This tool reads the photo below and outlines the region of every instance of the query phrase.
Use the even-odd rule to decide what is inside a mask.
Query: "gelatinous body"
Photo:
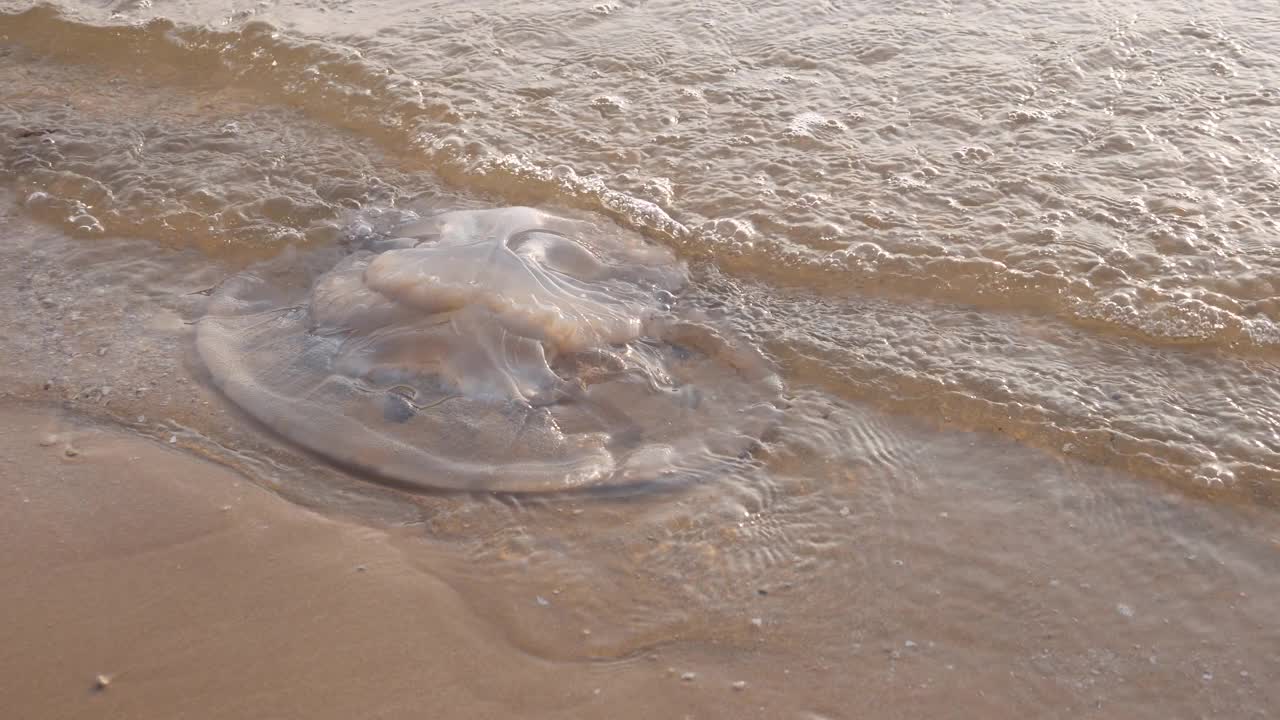
[[[285,436],[331,458],[409,486],[504,491],[544,491],[607,484],[646,482],[707,471],[747,450],[772,419],[779,383],[758,354],[672,308],[688,277],[671,253],[610,226],[565,219],[527,208],[447,213],[410,223],[346,257],[312,281],[282,281],[288,272],[244,273],[221,285],[198,327],[198,350],[220,388],[238,405]]]

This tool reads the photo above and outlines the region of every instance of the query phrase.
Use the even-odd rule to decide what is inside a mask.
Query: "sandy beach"
[[[1280,382],[1280,258],[1277,236],[1277,27],[1262,5],[1139,0],[1133,8],[1034,2],[599,2],[164,3],[0,0],[0,720],[559,718],[761,720],[1273,718],[1280,703]]]

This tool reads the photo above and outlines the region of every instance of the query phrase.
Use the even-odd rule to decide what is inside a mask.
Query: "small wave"
[[[52,58],[71,65],[84,65],[86,74],[128,70],[208,93],[215,90],[252,108],[282,104],[302,111],[308,117],[374,142],[388,154],[417,158],[409,166],[428,170],[463,191],[603,211],[624,225],[664,240],[685,240],[691,232],[654,202],[611,188],[601,177],[582,175],[567,165],[550,166],[525,154],[499,153],[484,144],[463,140],[464,116],[449,99],[426,85],[340,45],[293,38],[264,22],[252,21],[230,30],[180,26],[162,18],[120,26],[83,23],[46,5],[15,14],[0,16],[0,32],[22,39],[32,58]],[[101,219],[87,209],[130,194],[142,167],[131,174],[115,160],[147,142],[148,160],[155,162],[156,140],[121,128],[85,130],[72,113],[44,111],[34,100],[26,110],[3,119],[9,158],[5,169],[20,177],[33,209],[83,235],[107,232],[153,237],[163,233],[143,227],[157,214],[177,233],[206,232],[220,220],[254,212],[235,206],[236,198],[208,195],[209,212],[178,215],[152,202]],[[199,164],[208,152],[236,153],[239,164],[266,154],[297,153],[280,158],[283,174],[301,175],[304,183],[324,176],[326,170],[295,167],[313,152],[279,136],[265,139],[259,148],[245,133],[252,125],[242,122],[181,130],[198,136],[166,138],[169,149],[189,151],[172,164]],[[250,223],[237,236],[283,245],[302,238]],[[369,164],[353,152],[348,158],[328,157],[335,169]],[[356,205],[395,199],[384,194],[380,197],[352,196]],[[646,182],[669,196],[669,180],[654,178]],[[369,169],[360,177],[372,189],[381,183]],[[399,178],[411,193],[415,182]],[[200,228],[177,224],[188,218]],[[252,195],[250,186],[236,194]],[[297,206],[283,209],[296,214]]]
[[[942,425],[996,432],[1068,456],[1159,477],[1186,489],[1231,491],[1275,503],[1280,466],[1280,396],[1271,380],[1280,369],[1267,360],[1135,344],[1121,338],[1093,335],[1061,322],[935,306],[907,306],[883,300],[838,300],[782,293],[775,289],[730,283],[719,287],[747,308],[742,321],[785,368],[792,385],[811,382],[850,399],[872,403],[889,411],[930,418]]]

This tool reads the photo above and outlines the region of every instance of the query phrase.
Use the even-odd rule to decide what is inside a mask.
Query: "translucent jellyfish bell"
[[[353,253],[313,281],[288,283],[263,279],[281,273],[244,273],[221,285],[197,329],[197,349],[219,387],[236,404],[284,436],[330,458],[409,486],[494,491],[541,491],[651,480],[700,471],[743,452],[771,419],[779,382],[756,353],[736,345],[712,328],[678,317],[669,302],[687,283],[686,271],[670,252],[609,225],[568,220],[524,207],[444,214],[398,227],[394,237]]]

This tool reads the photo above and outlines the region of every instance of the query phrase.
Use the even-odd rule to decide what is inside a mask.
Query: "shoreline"
[[[192,295],[227,272],[205,255],[104,238],[79,242],[28,219],[10,204],[0,209],[11,236],[0,252],[0,305],[16,309],[0,322],[7,362],[0,372],[0,610],[17,621],[0,626],[0,705],[22,717],[325,717],[806,718],[941,716],[1026,717],[1054,707],[1073,717],[1160,718],[1194,707],[1245,718],[1280,703],[1280,689],[1257,680],[1280,670],[1270,612],[1280,579],[1280,534],[1273,509],[1203,499],[1118,470],[1045,453],[1002,436],[908,420],[798,392],[798,421],[774,449],[762,476],[653,501],[506,498],[484,495],[406,495],[339,472],[266,433],[212,390],[191,354]]]

